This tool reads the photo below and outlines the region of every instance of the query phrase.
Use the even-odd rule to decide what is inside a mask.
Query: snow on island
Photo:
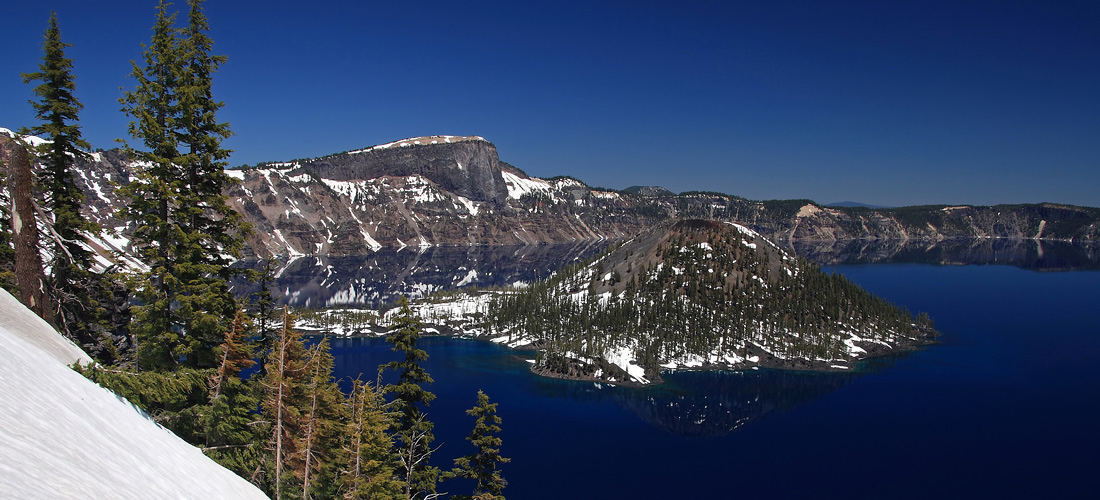
[[[0,497],[15,498],[210,499],[214,498],[255,499],[267,498],[259,489],[206,457],[203,453],[151,420],[144,412],[120,397],[90,381],[68,367],[74,362],[91,363],[88,356],[6,292],[0,289],[0,394],[5,402],[0,406]]]

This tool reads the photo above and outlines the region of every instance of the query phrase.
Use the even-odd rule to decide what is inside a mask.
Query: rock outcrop
[[[389,177],[403,177],[418,176],[430,181],[443,190],[473,201],[486,202],[497,208],[504,207],[508,194],[501,172],[501,167],[495,146],[481,137],[432,136],[407,139],[387,144],[300,162],[300,172],[308,172],[321,178],[336,181],[351,181]]]

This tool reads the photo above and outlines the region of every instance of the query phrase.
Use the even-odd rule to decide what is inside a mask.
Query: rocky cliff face
[[[754,201],[718,193],[687,193],[676,195],[655,186],[618,192],[595,190],[574,178],[536,179],[499,160],[495,146],[481,137],[434,136],[414,138],[319,158],[264,165],[230,171],[241,183],[227,192],[231,203],[255,227],[245,256],[360,256],[384,248],[489,245],[525,245],[623,239],[667,218],[699,218],[737,221],[777,241],[847,241],[858,240],[935,241],[984,238],[1100,241],[1100,209],[1050,204],[983,207],[911,207],[891,209],[824,207],[808,200]],[[93,243],[103,254],[114,253],[127,260],[127,223],[116,218],[115,209],[125,202],[116,196],[115,188],[128,182],[133,165],[119,149],[95,153],[79,163],[77,182],[85,192],[88,216],[106,229]]]
[[[508,194],[501,173],[501,168],[495,146],[481,137],[431,136],[410,139],[301,162],[298,171],[311,173],[321,178],[336,181],[351,181],[389,177],[405,177],[418,176],[433,183],[442,190],[475,201],[488,203],[495,208],[503,208]]]
[[[541,180],[499,162],[493,145],[479,138],[448,143],[380,147],[318,159],[232,171],[242,183],[228,192],[231,202],[256,228],[250,247],[254,255],[360,255],[386,247],[424,247],[444,245],[523,245],[625,238],[661,215],[656,213],[647,215],[638,209],[649,203],[616,193],[596,191],[573,179]],[[431,138],[418,138],[399,142],[428,142]]]

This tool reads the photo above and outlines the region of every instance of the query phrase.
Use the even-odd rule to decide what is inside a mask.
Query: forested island
[[[585,266],[576,266],[523,289],[500,295],[490,302],[485,318],[493,332],[508,333],[508,342],[529,341],[544,348],[535,364],[538,371],[568,376],[602,378],[611,381],[643,384],[660,379],[661,368],[711,367],[738,368],[753,366],[822,370],[847,370],[859,359],[930,343],[937,335],[927,314],[914,315],[869,293],[839,275],[828,274],[804,260],[789,255],[769,241],[743,226],[698,219],[663,224],[609,251]]]

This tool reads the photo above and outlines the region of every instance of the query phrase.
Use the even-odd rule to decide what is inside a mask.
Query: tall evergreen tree
[[[439,468],[428,465],[432,450],[434,424],[425,417],[424,410],[435,398],[434,394],[424,388],[422,384],[429,384],[434,381],[419,363],[428,359],[428,354],[416,345],[420,337],[420,322],[411,310],[407,298],[402,297],[398,303],[400,310],[395,317],[391,332],[386,338],[393,350],[404,353],[404,359],[387,363],[384,368],[399,371],[398,383],[386,385],[385,392],[394,395],[395,410],[399,415],[394,427],[399,444],[398,451],[401,462],[400,477],[405,483],[405,495],[408,499],[433,497],[439,476]]]
[[[184,323],[195,365],[202,366],[209,361],[202,359],[219,342],[224,333],[223,318],[237,307],[226,283],[233,271],[229,266],[234,258],[239,257],[243,246],[243,234],[247,229],[240,215],[228,205],[224,191],[236,181],[224,171],[230,151],[221,146],[222,141],[232,135],[228,123],[218,122],[216,112],[224,105],[212,97],[212,76],[226,60],[225,56],[211,54],[213,43],[208,35],[209,25],[202,8],[203,0],[189,0],[188,24],[181,30],[179,48],[183,70],[180,75],[178,99],[179,109],[178,134],[182,156],[178,161],[183,174],[176,219],[182,230],[179,271],[181,309],[185,314]]]
[[[50,142],[42,144],[39,159],[42,168],[38,175],[39,188],[46,196],[45,205],[53,219],[45,221],[50,229],[50,293],[59,329],[82,344],[97,337],[90,330],[99,315],[93,282],[95,278],[90,272],[93,254],[86,242],[86,233],[97,232],[99,227],[82,214],[84,195],[76,185],[74,171],[77,160],[87,157],[86,151],[90,146],[82,138],[77,116],[83,105],[74,97],[75,81],[72,60],[66,57],[64,50],[72,45],[62,41],[55,11],[51,14],[44,38],[44,55],[38,71],[21,75],[25,83],[40,82],[33,90],[39,101],[30,101],[41,124],[29,129],[28,133],[49,136]]]
[[[454,476],[477,480],[473,496],[454,496],[455,500],[464,499],[489,500],[505,500],[502,491],[507,484],[497,468],[498,464],[507,463],[511,459],[502,457],[499,449],[502,441],[497,435],[500,431],[501,418],[496,414],[497,403],[489,403],[489,397],[479,390],[477,404],[465,413],[476,418],[474,429],[466,439],[478,449],[474,454],[455,459],[455,469],[451,472]]]
[[[133,118],[129,126],[130,136],[143,142],[145,150],[133,153],[145,165],[137,174],[137,179],[121,189],[130,201],[123,214],[136,222],[133,242],[150,269],[138,285],[137,294],[144,304],[135,310],[135,336],[139,341],[138,358],[145,368],[172,369],[181,362],[193,367],[215,367],[214,348],[221,344],[225,331],[224,318],[232,316],[237,306],[226,284],[230,259],[239,255],[247,228],[228,206],[223,191],[233,180],[223,172],[229,151],[221,148],[221,141],[230,134],[228,124],[216,122],[215,114],[222,104],[212,99],[210,78],[225,57],[209,55],[211,44],[200,0],[191,0],[187,28],[176,30],[174,13],[169,14],[167,2],[158,3],[153,37],[143,54],[144,66],[132,64],[137,87],[122,97],[123,110]]]
[[[260,373],[261,377],[266,375],[266,357],[270,349],[270,342],[274,334],[274,329],[277,323],[277,310],[275,306],[275,300],[271,292],[271,288],[274,284],[275,276],[271,259],[264,261],[263,267],[252,275],[251,279],[258,282],[259,290],[252,295],[252,312],[255,316],[257,341],[260,354]]]
[[[141,141],[145,149],[132,151],[132,156],[144,165],[135,172],[137,178],[120,188],[119,192],[130,200],[122,215],[136,224],[132,243],[143,261],[150,268],[134,289],[142,304],[134,308],[133,333],[138,343],[137,358],[140,365],[148,369],[174,369],[184,353],[178,316],[174,305],[178,282],[175,278],[178,240],[180,232],[173,222],[181,176],[176,164],[179,154],[176,134],[178,77],[180,72],[178,43],[174,27],[175,15],[167,12],[168,4],[162,1],[158,5],[151,43],[143,51],[144,68],[132,62],[132,76],[138,81],[135,90],[126,92],[121,100],[123,111],[133,118],[129,125],[129,132],[132,137]]]

